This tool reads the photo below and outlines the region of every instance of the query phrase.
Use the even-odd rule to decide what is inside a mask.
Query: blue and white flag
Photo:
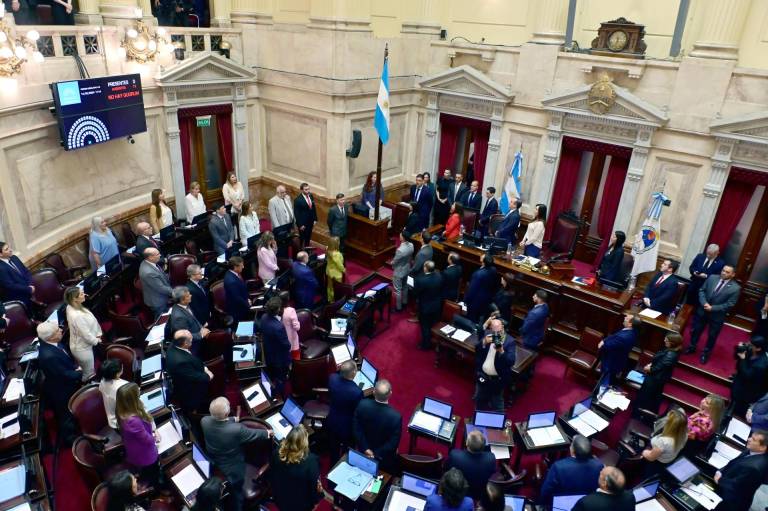
[[[664,201],[669,200],[662,192],[656,192],[651,195],[651,202],[649,207],[648,214],[635,238],[631,253],[634,258],[634,262],[631,275],[635,276],[642,273],[656,270],[659,243],[660,239],[660,217]]]
[[[514,200],[521,197],[520,176],[522,172],[523,158],[522,151],[518,151],[515,155],[514,160],[504,187],[500,202],[500,207],[501,213],[505,215],[509,212],[511,204],[513,204]]]
[[[374,124],[382,144],[387,144],[389,139],[390,116],[389,107],[390,104],[389,99],[388,61],[389,60],[385,58],[377,100]]]

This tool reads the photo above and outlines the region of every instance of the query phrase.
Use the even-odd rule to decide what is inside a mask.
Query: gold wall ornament
[[[0,18],[0,77],[11,77],[20,73],[23,66],[30,57],[36,62],[42,62],[44,59],[43,55],[37,50],[36,42],[39,38],[39,33],[35,30],[30,30],[25,36],[17,37],[12,27]]]
[[[613,106],[615,102],[616,95],[611,78],[606,74],[601,74],[591,88],[587,98],[589,109],[594,113],[600,115],[606,114]]]
[[[141,64],[143,64],[149,61],[154,61],[156,57],[161,51],[166,50],[169,45],[163,36],[166,30],[161,27],[154,33],[149,32],[149,27],[139,20],[136,28],[130,28],[126,30],[125,36],[120,46],[124,48],[127,60],[133,60]],[[174,50],[171,47],[170,51]]]

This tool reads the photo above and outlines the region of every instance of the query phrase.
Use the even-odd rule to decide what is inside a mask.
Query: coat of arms
[[[607,113],[615,103],[616,93],[613,87],[611,78],[607,74],[602,74],[590,89],[587,100],[589,108],[592,112],[599,115],[603,115]]]

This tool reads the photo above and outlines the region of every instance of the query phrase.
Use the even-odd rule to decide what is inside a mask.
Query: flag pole
[[[382,157],[383,145],[380,135],[378,141],[377,161],[376,176],[375,201],[374,218],[375,222],[379,220],[379,204],[381,199],[382,181]],[[388,43],[385,44],[384,57],[384,64],[386,64],[388,56]]]

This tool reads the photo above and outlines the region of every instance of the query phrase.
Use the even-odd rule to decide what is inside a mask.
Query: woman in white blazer
[[[239,230],[240,240],[243,246],[246,246],[247,240],[260,232],[260,228],[259,219],[254,209],[249,201],[244,201],[241,207],[241,211],[239,219]]]
[[[95,373],[93,347],[101,342],[102,330],[95,316],[83,305],[85,294],[81,288],[74,286],[65,291],[64,297],[67,304],[66,313],[68,326],[70,333],[70,352],[82,369],[82,381],[88,381]]]

